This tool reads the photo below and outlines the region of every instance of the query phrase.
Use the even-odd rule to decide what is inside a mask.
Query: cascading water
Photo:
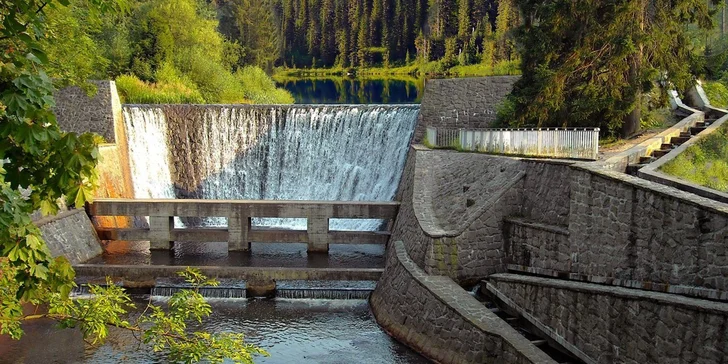
[[[124,109],[136,198],[180,198],[282,200],[391,200],[396,190],[419,109],[419,105],[329,105],[253,106],[190,105],[184,106],[129,106]],[[379,221],[366,220],[346,221],[332,221],[331,230],[374,230],[380,225]],[[301,229],[305,228],[305,219],[256,219],[252,222],[258,226],[274,226]],[[225,219],[207,219],[205,225],[225,225]]]

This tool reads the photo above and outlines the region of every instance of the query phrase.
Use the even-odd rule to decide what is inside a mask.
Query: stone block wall
[[[559,271],[570,271],[571,249],[568,230],[550,225],[546,225],[519,218],[507,218],[504,229],[505,239],[505,249],[508,259],[508,264],[513,264],[540,269],[547,269]]]
[[[370,299],[370,305],[378,323],[389,333],[429,358],[440,363],[556,363],[547,356],[450,279],[445,277],[427,275],[408,257],[403,243],[398,241],[390,247],[385,271]]]
[[[56,105],[54,112],[58,120],[60,128],[64,131],[80,133],[93,132],[102,136],[107,143],[99,146],[99,161],[97,167],[99,174],[100,185],[95,194],[99,198],[134,198],[129,161],[127,141],[120,99],[114,81],[89,81],[97,87],[97,93],[90,98],[81,88],[73,86],[59,90],[55,93]],[[128,217],[96,217],[93,222],[99,227],[130,227],[132,223]]]
[[[623,363],[627,364],[658,363],[724,363],[728,354],[728,305],[720,303],[668,294],[592,284],[509,274],[499,274],[490,277],[488,289],[507,297],[526,316],[549,328],[552,338],[565,341],[577,347],[595,363]]]
[[[433,79],[427,81],[421,104],[420,119],[414,137],[415,142],[421,142],[427,126],[446,128],[483,128],[490,127],[495,120],[498,105],[511,90],[514,84],[520,76],[493,76],[489,77],[449,79]]]
[[[520,205],[523,174],[518,160],[496,156],[446,151],[432,151],[415,146],[409,153],[405,169],[396,198],[402,203],[393,227],[391,241],[402,240],[413,260],[429,274],[441,274],[452,278],[462,284],[473,284],[481,277],[505,270],[505,254],[503,250],[503,218],[517,212]]]
[[[577,167],[572,169],[571,206],[569,228],[572,253],[571,272],[580,274],[627,280],[699,287],[724,291],[728,289],[728,277],[725,273],[728,268],[728,255],[724,254],[728,239],[728,206],[674,189],[620,173],[600,170],[587,167]]]
[[[50,216],[36,221],[36,225],[40,228],[43,237],[51,252],[54,257],[65,256],[72,264],[76,264],[84,262],[102,253],[102,249],[95,230],[91,222],[83,209],[73,209],[75,210],[64,211],[54,216]]]
[[[74,86],[64,88],[57,91],[54,95],[56,103],[54,111],[61,130],[76,133],[93,132],[102,136],[108,144],[116,141],[115,137],[114,102],[119,100],[114,81],[90,81],[97,89],[96,94],[91,97],[81,88]]]

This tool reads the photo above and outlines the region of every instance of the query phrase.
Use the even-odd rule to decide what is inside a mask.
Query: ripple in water
[[[213,315],[196,328],[215,332],[228,331],[244,332],[249,342],[265,348],[272,356],[266,358],[258,357],[256,363],[405,363],[428,363],[425,359],[388,336],[376,323],[365,300],[312,300],[264,299],[242,300],[212,299]],[[111,331],[107,343],[101,347],[85,349],[80,333],[71,329],[59,330],[54,328],[52,322],[38,322],[26,326],[26,336],[17,343],[0,336],[0,363],[149,363],[166,362],[164,356],[154,353],[148,348],[139,346],[129,333],[117,329]],[[136,301],[138,307],[144,307],[146,302],[138,297]],[[160,300],[156,304],[165,304]]]

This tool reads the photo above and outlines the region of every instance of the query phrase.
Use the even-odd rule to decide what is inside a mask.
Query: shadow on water
[[[293,96],[296,104],[395,104],[420,103],[424,88],[424,81],[416,79],[401,80],[397,79],[355,79],[340,77],[332,77],[330,78],[311,78],[289,79],[279,81],[277,85],[289,91]]]

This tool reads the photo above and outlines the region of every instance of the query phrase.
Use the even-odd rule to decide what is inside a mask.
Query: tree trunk
[[[638,100],[632,112],[625,117],[624,120],[621,133],[622,138],[628,138],[636,134],[640,131],[641,105],[640,101],[640,96],[638,93],[637,100]]]

